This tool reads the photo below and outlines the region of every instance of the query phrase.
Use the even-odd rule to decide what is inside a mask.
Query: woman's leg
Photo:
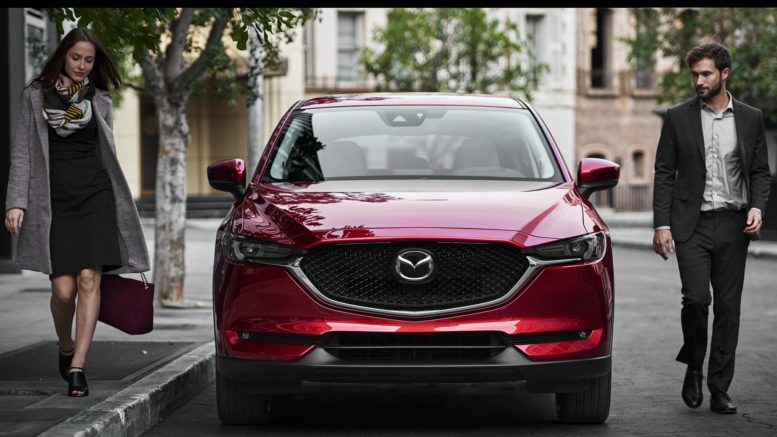
[[[87,268],[80,271],[77,276],[76,281],[78,293],[78,300],[76,312],[76,330],[75,353],[72,362],[72,367],[84,368],[87,355],[91,345],[99,312],[100,298],[100,284],[102,273],[100,269],[91,269]]]
[[[76,306],[76,280],[74,275],[66,274],[51,278],[52,294],[50,302],[50,307],[53,318],[55,330],[59,341],[59,346],[60,350],[69,354],[73,351],[72,324]]]

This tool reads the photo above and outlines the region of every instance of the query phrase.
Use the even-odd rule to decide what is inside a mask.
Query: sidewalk
[[[652,225],[652,212],[623,212],[617,213],[603,208],[599,213],[609,227],[613,245],[617,247],[626,247],[642,249],[652,251],[653,230]],[[777,259],[777,241],[756,240],[750,243],[748,250],[748,256]]]
[[[215,231],[221,219],[188,219],[186,233],[186,297],[190,308],[175,309],[155,307],[154,331],[134,338],[104,324],[98,324],[86,371],[91,394],[85,398],[72,398],[67,396],[65,383],[56,371],[56,345],[49,309],[49,279],[41,273],[0,274],[0,333],[0,435],[88,436],[140,435],[188,398],[212,383],[214,378],[212,309],[202,307],[211,303],[211,276]],[[609,227],[614,247],[638,248],[651,251],[652,219],[649,213],[613,213],[609,211],[599,211]],[[777,258],[777,241],[755,241],[750,246],[750,256]],[[153,219],[142,219],[149,250],[153,256]]]
[[[55,335],[49,310],[50,284],[46,274],[25,271],[20,274],[0,274],[0,333],[0,435],[45,435],[49,436],[96,435],[139,435],[157,423],[161,415],[174,408],[183,400],[207,387],[214,379],[213,358],[214,349],[211,304],[211,277],[215,231],[221,220],[191,220],[187,223],[186,240],[186,298],[191,308],[177,309],[161,308],[155,303],[154,331],[146,335],[130,336],[99,321],[87,364],[86,374],[91,394],[84,398],[67,397],[67,384],[57,372]],[[150,254],[153,258],[153,219],[142,219],[142,223]]]

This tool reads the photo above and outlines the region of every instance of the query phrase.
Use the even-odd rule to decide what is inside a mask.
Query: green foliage
[[[396,8],[388,12],[386,28],[375,29],[374,39],[383,48],[378,50],[364,49],[360,60],[367,74],[377,79],[379,90],[435,92],[439,91],[492,93],[499,90],[506,90],[517,93],[528,100],[537,88],[542,73],[549,70],[547,64],[537,64],[527,68],[524,61],[533,59],[534,55],[520,37],[516,24],[508,20],[503,23],[496,19],[490,19],[483,8],[456,8],[414,9]]]
[[[120,52],[125,53],[127,48],[131,48],[130,52],[136,60],[141,58],[144,50],[156,50],[163,32],[163,26],[174,19],[177,13],[175,8],[54,8],[53,12],[59,33],[63,33],[62,21],[66,19],[72,21],[77,21],[79,26],[88,28],[93,31],[110,52],[117,56]]]
[[[675,68],[663,74],[659,84],[659,103],[664,104],[678,103],[695,95],[689,68],[685,63],[685,56],[688,51],[700,43],[711,41],[719,42],[729,48],[732,56],[732,68],[727,83],[727,89],[738,99],[763,110],[767,125],[771,127],[777,126],[777,41],[777,8],[662,8],[652,10],[657,18],[652,25],[658,31],[655,40],[634,38],[627,40],[631,49],[630,60],[635,63],[648,52],[657,52],[673,61]],[[632,9],[631,13],[638,21],[647,15],[643,9]]]
[[[59,33],[63,33],[62,20],[78,21],[79,26],[90,28],[105,46],[119,66],[126,85],[145,90],[146,84],[137,66],[146,56],[156,60],[157,67],[163,65],[166,54],[161,51],[162,44],[170,40],[173,26],[181,13],[181,9],[173,8],[55,8],[47,10],[57,23]],[[199,56],[205,55],[205,38],[194,38],[195,34],[207,36],[209,29],[217,19],[227,23],[225,32],[236,42],[239,50],[245,50],[250,28],[256,29],[263,47],[264,63],[269,69],[278,64],[280,56],[278,46],[281,41],[291,42],[295,28],[316,15],[318,10],[307,8],[195,8],[185,42],[186,62],[191,62]],[[198,93],[206,89],[214,90],[219,97],[225,98],[234,104],[234,97],[238,89],[236,78],[237,74],[237,65],[227,52],[226,47],[220,42],[207,55],[205,60],[207,68],[194,84],[191,92]]]
[[[659,32],[658,26],[660,17],[658,11],[652,8],[637,8],[629,10],[636,23],[635,27],[636,31],[633,38],[622,38],[621,40],[631,46],[631,50],[627,56],[627,60],[631,63],[634,71],[649,71],[654,72],[655,68],[655,51],[658,46]]]
[[[235,97],[238,91],[237,70],[237,66],[226,50],[224,46],[218,46],[208,59],[207,70],[211,72],[207,81],[203,80],[196,83],[192,91],[192,95],[202,95],[208,92],[215,94],[217,98],[226,101],[229,106],[236,106],[236,102]]]

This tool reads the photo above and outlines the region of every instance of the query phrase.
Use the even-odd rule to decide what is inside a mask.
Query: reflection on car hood
[[[238,232],[259,237],[274,237],[280,243],[299,244],[304,233],[309,242],[318,239],[313,235],[336,230],[369,230],[402,228],[497,230],[550,239],[566,238],[586,233],[583,203],[574,191],[572,183],[483,180],[430,180],[400,179],[396,180],[367,180],[329,181],[310,184],[260,184],[251,186],[247,197],[238,207],[235,217]]]

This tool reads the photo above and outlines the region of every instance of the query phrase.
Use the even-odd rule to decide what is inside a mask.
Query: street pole
[[[249,75],[248,79],[249,97],[252,95],[256,97],[252,103],[248,105],[248,138],[247,169],[248,177],[252,177],[257,166],[264,147],[263,136],[263,63],[262,59],[263,53],[262,46],[255,29],[251,28],[249,31]]]

